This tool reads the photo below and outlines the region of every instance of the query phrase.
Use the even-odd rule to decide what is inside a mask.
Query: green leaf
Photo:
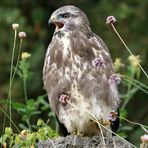
[[[127,138],[128,137],[126,133],[124,132],[119,132],[119,135],[123,138]]]
[[[124,126],[124,124],[121,128],[120,126],[120,130],[125,131],[129,131],[133,130],[133,127],[129,126]]]
[[[17,110],[22,109],[26,107],[23,103],[15,102],[16,103],[12,103],[12,108]]]
[[[126,109],[121,109],[120,111],[120,115],[121,117],[126,118],[128,113]],[[122,118],[120,119],[123,120]]]
[[[30,114],[33,115],[37,115],[41,113],[41,111],[34,111]]]
[[[19,123],[19,127],[22,129],[28,129],[28,127],[21,123],[20,125]]]

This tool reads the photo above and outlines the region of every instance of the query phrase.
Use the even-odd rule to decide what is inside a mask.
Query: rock
[[[60,137],[56,139],[51,139],[44,141],[40,141],[38,144],[38,148],[132,148],[132,146],[131,146],[127,143],[123,141],[123,140],[116,137],[114,137],[114,143],[113,140],[112,136],[111,138],[105,138],[105,146],[104,146],[102,141],[100,137],[101,136],[84,137],[79,136],[75,135],[69,135],[66,137]],[[114,145],[115,143],[115,147]]]

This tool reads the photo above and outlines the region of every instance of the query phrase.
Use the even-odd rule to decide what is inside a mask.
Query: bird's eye
[[[65,18],[69,18],[70,17],[70,13],[65,13],[61,15],[63,16],[61,17]]]

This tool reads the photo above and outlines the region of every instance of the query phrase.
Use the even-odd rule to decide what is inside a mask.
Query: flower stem
[[[147,128],[148,130],[148,126],[144,125],[140,123],[131,121],[125,118],[120,116],[121,117],[117,116],[121,119],[122,119],[131,124],[140,126],[147,134],[148,132]]]
[[[29,130],[31,130],[31,125],[29,119],[26,121],[28,126]]]
[[[27,93],[26,80],[26,78],[23,78],[23,82],[24,92],[25,102],[27,103],[28,98]]]
[[[12,77],[12,84],[14,79],[14,78],[16,74],[18,66],[21,53],[22,45],[22,39],[20,39],[19,51],[17,59],[17,64],[16,62],[15,70]]]
[[[132,82],[139,84],[137,85],[144,87],[142,88],[148,89],[148,86],[147,86],[143,83],[135,79],[125,75],[119,74],[120,76],[131,81],[134,81]],[[147,91],[147,93],[148,93],[148,92]]]
[[[115,27],[113,23],[111,23],[111,27],[112,27],[114,31],[117,35],[125,47],[132,56],[133,54],[128,47],[118,32]],[[148,75],[139,62],[138,61],[138,65],[147,78],[148,78]]]
[[[12,114],[12,110],[11,106],[12,100],[12,89],[11,91],[12,87],[12,83],[13,69],[14,56],[15,52],[16,42],[17,30],[15,30],[14,40],[13,45],[12,55],[11,60],[10,74],[9,87],[8,95],[9,101],[9,108],[10,122],[10,126],[11,128]]]
[[[8,108],[8,104],[9,106],[9,113],[10,119],[9,117],[10,121],[10,126],[11,128],[11,124],[12,118],[11,120],[12,116],[12,111],[11,113],[12,108],[11,110],[12,95],[11,88],[12,90],[12,80],[13,68],[14,56],[16,44],[17,30],[15,30],[14,37],[13,45],[12,52],[11,60],[10,69],[9,85],[7,100],[7,103],[5,107],[6,107],[5,111],[5,113]],[[4,132],[4,128],[6,120],[6,114],[4,115],[3,126],[3,130]]]
[[[7,113],[5,112],[7,111],[2,110],[4,109],[0,107],[0,109],[10,121],[12,123],[19,133],[20,133],[20,131],[16,124],[12,121],[14,120],[11,120],[11,119]]]

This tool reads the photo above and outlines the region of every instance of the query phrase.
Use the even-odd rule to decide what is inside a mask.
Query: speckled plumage
[[[100,37],[99,37],[91,31],[87,17],[83,11],[78,8],[74,6],[65,6],[56,10],[51,16],[52,22],[55,23],[56,27],[52,40],[48,47],[46,54],[43,71],[43,78],[44,86],[47,92],[50,104],[53,111],[57,116],[59,121],[66,127],[69,133],[78,132],[89,135],[96,134],[98,133],[98,125],[91,118],[95,118],[102,124],[109,122],[109,116],[110,112],[117,109],[120,102],[117,89],[114,83],[110,84],[109,81],[110,76],[114,73],[112,61],[109,51],[107,47]],[[60,94],[65,94],[69,96],[69,100],[65,103],[61,103],[59,100]],[[64,18],[64,14],[68,14],[68,18]]]

